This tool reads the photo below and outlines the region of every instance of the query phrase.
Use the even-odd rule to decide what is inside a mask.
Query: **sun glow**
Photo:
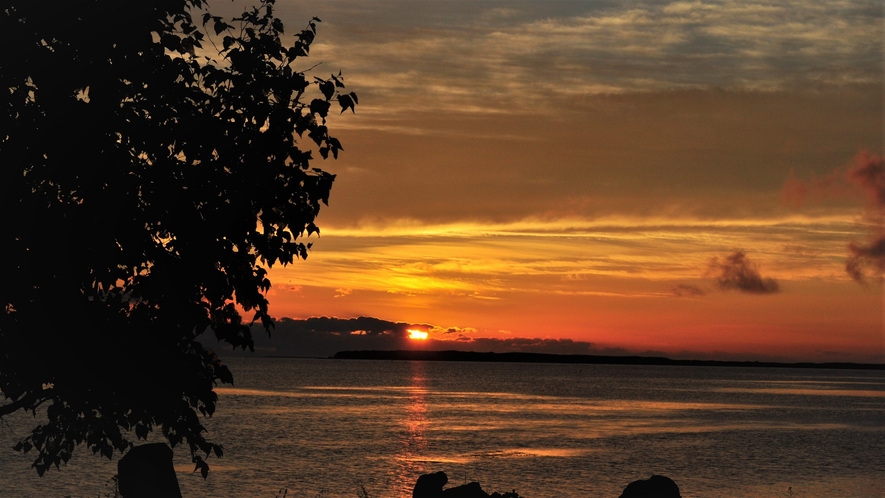
[[[407,331],[409,334],[409,338],[415,340],[425,340],[428,338],[428,334],[426,331],[422,331],[413,329],[408,329]]]

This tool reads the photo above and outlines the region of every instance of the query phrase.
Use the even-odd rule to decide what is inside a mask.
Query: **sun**
[[[428,334],[426,331],[422,331],[413,329],[408,329],[409,337],[410,339],[419,340],[425,340],[428,338]]]

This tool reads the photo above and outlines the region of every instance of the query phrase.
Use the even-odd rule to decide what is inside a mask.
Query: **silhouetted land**
[[[663,357],[582,355],[571,355],[515,352],[505,353],[454,351],[428,351],[400,350],[386,351],[371,350],[367,351],[340,351],[331,358],[339,359],[406,360],[437,361],[500,362],[590,364],[647,365],[694,366],[757,367],[788,368],[847,369],[885,370],[885,364],[872,364],[841,362],[816,363],[808,362],[789,363],[753,361],[680,360]]]

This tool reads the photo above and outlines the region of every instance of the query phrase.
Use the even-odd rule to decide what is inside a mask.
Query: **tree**
[[[250,322],[260,321],[269,333],[273,325],[265,293],[271,287],[266,268],[307,257],[310,246],[302,236],[320,232],[314,221],[336,177],[311,165],[313,147],[326,159],[344,149],[329,133],[325,121],[335,101],[342,113],[358,104],[355,93],[345,93],[341,75],[309,79],[305,69],[296,67],[306,57],[316,32],[316,17],[287,45],[283,44],[284,25],[274,14],[274,0],[266,0],[229,21],[209,13],[203,0],[159,0],[148,2],[74,0],[47,5],[27,0],[4,0],[0,13],[2,106],[0,132],[0,177],[3,241],[0,329],[0,389],[5,397],[0,417],[22,409],[48,418],[15,447],[22,451],[37,450],[33,465],[39,474],[68,460],[78,444],[109,458],[157,428],[173,447],[185,443],[204,477],[209,469],[202,455],[222,454],[222,446],[207,440],[200,414],[210,417],[216,408],[215,384],[234,382],[229,369],[197,340],[207,330],[232,346],[253,349]],[[246,321],[237,309],[254,315]]]

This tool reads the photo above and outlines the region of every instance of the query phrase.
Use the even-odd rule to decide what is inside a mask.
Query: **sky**
[[[323,20],[304,68],[321,77],[341,70],[348,88],[360,97],[356,112],[330,118],[329,129],[345,147],[338,159],[315,164],[338,175],[328,204],[316,219],[321,230],[306,261],[271,269],[271,314],[278,318],[277,339],[323,337],[326,349],[416,348],[616,354],[651,353],[683,358],[885,362],[885,302],[883,298],[885,187],[883,87],[885,8],[880,0],[814,1],[398,1],[278,0],[276,12],[292,33],[302,29],[313,15]],[[429,332],[427,341],[408,339],[408,329]],[[285,350],[267,343],[265,351]]]

